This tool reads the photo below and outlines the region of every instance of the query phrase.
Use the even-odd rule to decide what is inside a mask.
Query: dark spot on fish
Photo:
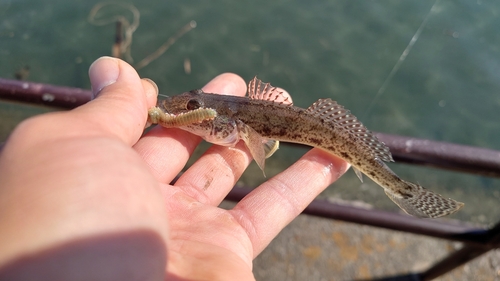
[[[264,126],[263,128],[262,126],[262,131],[264,134],[265,135],[271,135],[271,133],[272,131],[270,127],[266,126]]]
[[[335,147],[331,146],[328,146],[324,148],[331,152],[335,154],[338,153],[335,151],[337,151]]]
[[[370,174],[373,178],[374,177],[377,175],[373,172],[369,172],[369,176]]]
[[[349,160],[350,158],[349,154],[348,154],[345,152],[341,152],[340,155],[342,158]]]
[[[311,137],[307,139],[309,140],[309,141],[314,144],[319,146],[320,144],[321,146],[322,140],[318,138]]]
[[[407,191],[411,191],[412,190],[411,186],[404,186],[404,189]]]
[[[412,194],[399,191],[399,193],[402,197],[403,196],[404,199],[412,198],[413,196]]]

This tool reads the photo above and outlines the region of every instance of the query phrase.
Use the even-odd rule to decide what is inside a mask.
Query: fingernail
[[[119,62],[117,59],[110,57],[101,57],[92,64],[89,69],[89,75],[92,87],[93,98],[97,97],[103,88],[112,84],[116,82],[118,78],[120,73],[119,68]]]
[[[155,89],[155,94],[157,97],[159,93],[159,89],[157,85],[152,79],[146,78],[142,78],[142,80],[149,82]]]

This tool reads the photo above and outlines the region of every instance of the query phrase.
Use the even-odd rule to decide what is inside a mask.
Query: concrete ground
[[[452,251],[461,247],[461,243],[454,242],[417,235],[326,219],[305,215],[301,215],[282,231],[266,250],[257,257],[254,262],[254,270],[257,280],[337,280],[341,281],[354,280],[362,280],[400,275],[422,271],[429,267]],[[500,281],[500,249],[496,249],[436,279],[443,281],[483,281]],[[225,203],[226,207],[230,207],[230,203]]]

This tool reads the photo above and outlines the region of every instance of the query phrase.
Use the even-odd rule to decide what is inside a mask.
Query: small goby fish
[[[350,163],[358,177],[362,180],[362,173],[369,177],[383,188],[388,197],[407,213],[414,216],[428,218],[435,218],[451,214],[460,209],[465,204],[444,197],[421,186],[401,179],[384,162],[394,161],[388,147],[380,141],[348,110],[331,99],[320,99],[306,109],[296,107],[274,87],[255,78],[249,83],[247,97],[240,97],[205,93],[201,90],[195,90],[161,100],[156,107],[149,110],[150,122],[163,124],[157,118],[164,115],[174,119],[181,116],[181,123],[175,126],[202,137],[207,141],[219,145],[234,146],[239,140],[243,140],[259,167],[264,171],[265,159],[273,154],[276,150],[280,141],[303,144],[322,149],[341,158]],[[194,112],[199,112],[190,119],[182,117]]]

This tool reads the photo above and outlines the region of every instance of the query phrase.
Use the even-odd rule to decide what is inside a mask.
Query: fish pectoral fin
[[[354,167],[352,167],[354,172],[355,172],[356,176],[359,178],[362,183],[363,183],[363,175],[361,171]]]
[[[255,161],[264,174],[265,177],[265,171],[264,173],[266,154],[265,147],[264,143],[266,143],[265,139],[251,127],[239,121],[238,126],[240,137],[245,143]],[[271,156],[273,152],[272,151]]]
[[[446,198],[438,194],[426,189],[419,185],[404,181],[402,183],[407,187],[400,191],[392,191],[385,188],[385,192],[391,200],[395,203],[408,214],[418,217],[425,218],[436,218],[452,214],[459,210],[465,204],[449,198]]]
[[[262,145],[264,145],[265,157],[266,159],[272,156],[279,148],[279,141],[273,140],[268,140]]]

